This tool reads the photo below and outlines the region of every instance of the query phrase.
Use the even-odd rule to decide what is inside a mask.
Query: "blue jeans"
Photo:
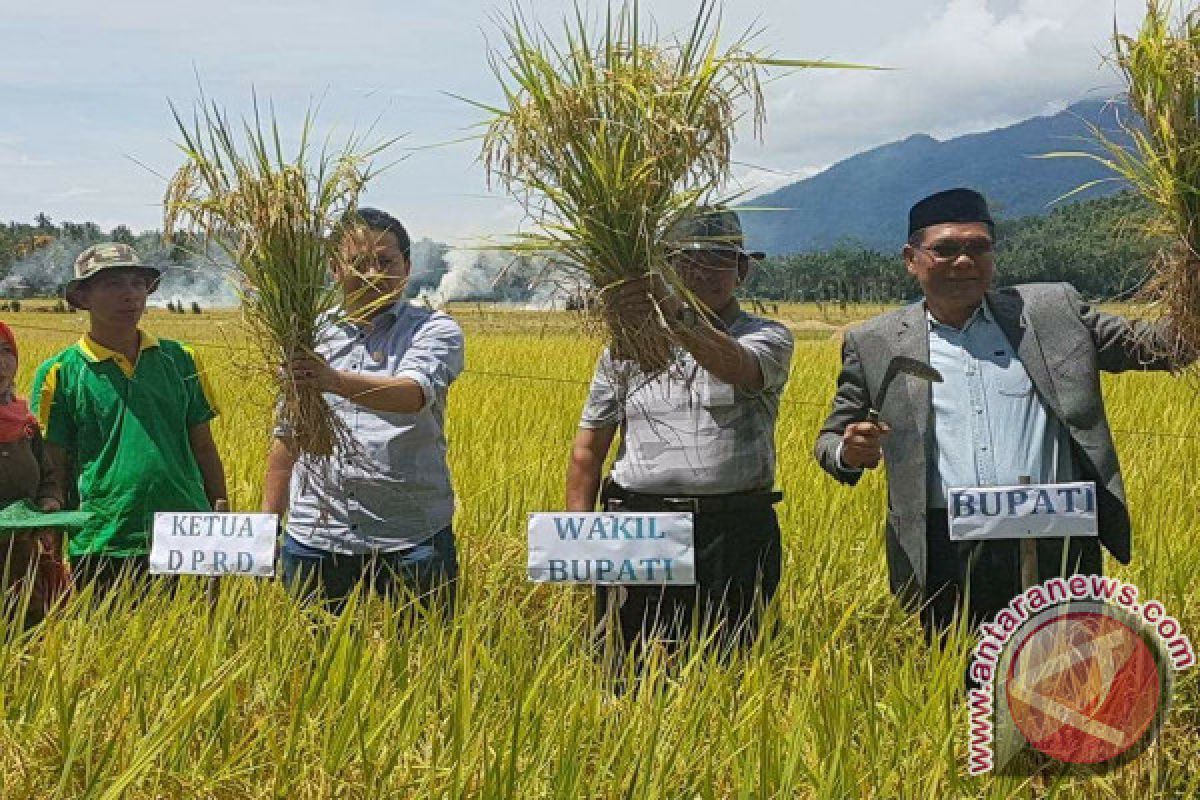
[[[340,613],[351,593],[361,586],[388,597],[407,590],[411,592],[424,607],[428,608],[435,602],[441,604],[448,616],[453,612],[458,568],[455,544],[452,529],[447,527],[410,550],[393,553],[379,553],[367,555],[348,555],[335,553],[305,545],[285,533],[281,550],[282,577],[286,588],[301,597],[309,599],[319,596],[330,610]]]

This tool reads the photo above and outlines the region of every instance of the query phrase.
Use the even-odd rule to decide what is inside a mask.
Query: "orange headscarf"
[[[0,443],[8,443],[32,437],[37,427],[37,421],[32,415],[26,400],[15,395],[15,386],[12,400],[6,404],[0,405]],[[0,321],[0,337],[8,343],[15,357],[19,357],[15,336],[9,327],[4,323]]]

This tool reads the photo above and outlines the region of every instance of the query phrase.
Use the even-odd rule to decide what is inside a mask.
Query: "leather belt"
[[[612,511],[677,511],[697,513],[723,513],[767,508],[782,500],[784,494],[780,491],[760,491],[741,492],[717,495],[661,495],[632,492],[606,479],[601,495],[605,508]]]

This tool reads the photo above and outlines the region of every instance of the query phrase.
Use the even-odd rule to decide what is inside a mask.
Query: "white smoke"
[[[506,251],[491,249],[450,249],[440,243],[424,240],[414,243],[412,289],[420,301],[439,306],[451,301],[503,303],[541,311],[566,307],[569,298],[579,296],[582,288],[570,272],[559,269],[545,258],[516,255]],[[163,271],[158,290],[149,299],[151,306],[166,307],[168,303],[188,309],[194,302],[205,308],[236,307],[239,303],[234,270],[227,256],[215,245],[203,251],[165,246],[156,232],[138,236],[135,245],[144,262]],[[61,236],[15,264],[7,277],[0,284],[0,298],[25,294],[57,297],[73,275],[73,261],[84,248],[96,242]]]
[[[13,264],[9,273],[0,283],[0,297],[28,294],[43,296],[59,294],[61,288],[72,276],[72,265],[77,254],[83,249],[84,245],[74,240],[65,238],[55,238],[54,240]]]
[[[534,310],[546,310],[564,306],[574,289],[563,284],[560,272],[544,258],[523,256],[500,250],[452,249],[443,256],[448,269],[435,288],[423,290],[417,297],[432,305],[442,305],[448,302],[485,302],[515,304]]]
[[[223,259],[201,254],[172,253],[160,244],[158,234],[142,234],[134,244],[144,264],[163,270],[159,288],[149,299],[150,305],[165,307],[170,300],[183,301],[188,307],[197,302],[203,307],[232,307],[238,304],[237,294],[229,278],[229,263]],[[14,263],[9,273],[0,283],[0,297],[27,295],[47,297],[61,296],[65,286],[73,277],[75,259],[87,247],[102,240],[91,241],[60,235],[24,258]]]
[[[496,300],[496,283],[507,263],[494,252],[463,249],[452,249],[445,256],[448,270],[432,294],[438,302]]]
[[[211,253],[207,255],[193,255],[173,262],[165,258],[153,264],[163,270],[158,289],[150,299],[152,305],[165,307],[169,301],[178,306],[189,308],[195,303],[204,308],[236,308],[240,303],[233,278],[232,266],[224,256]]]

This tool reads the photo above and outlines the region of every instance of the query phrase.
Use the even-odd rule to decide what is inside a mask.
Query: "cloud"
[[[167,98],[188,106],[197,95],[196,73],[210,96],[239,114],[245,111],[252,87],[275,101],[288,131],[311,102],[321,100],[320,129],[361,130],[377,119],[381,136],[409,133],[404,149],[463,137],[480,118],[480,111],[444,94],[450,92],[487,102],[499,92],[486,60],[487,42],[499,43],[491,14],[509,4],[492,0],[463,0],[455,4],[380,3],[375,0],[209,0],[202,15],[181,14],[178,4],[156,0],[110,0],[99,15],[92,0],[63,0],[22,5],[5,19],[6,46],[0,54],[0,168],[20,168],[14,180],[0,181],[0,215],[24,219],[43,209],[57,217],[145,227],[158,224],[162,184],[132,162],[130,157],[166,173],[178,162]],[[1138,22],[1145,0],[842,0],[832,5],[779,0],[729,0],[723,29],[733,36],[749,27],[762,28],[756,44],[780,55],[885,64],[897,69],[879,73],[820,71],[778,74],[768,87],[768,121],[763,144],[741,132],[732,191],[767,191],[855,153],[920,131],[943,137],[993,127],[1056,109],[1087,94],[1110,95],[1118,82],[1101,64],[1115,13],[1126,30]],[[498,193],[488,200],[474,144],[419,150],[372,185],[370,199],[413,222],[414,232],[460,242],[481,234],[507,235],[522,221],[518,208]],[[644,4],[666,32],[683,29],[696,8],[695,0],[657,0]],[[522,0],[535,17],[553,31],[574,0]],[[101,192],[76,192],[84,187],[105,187]]]
[[[887,72],[814,71],[791,75],[771,83],[768,92],[769,118],[766,147],[759,150],[761,161],[771,166],[799,163],[831,163],[865,149],[921,132],[944,138],[1001,126],[1035,115],[1050,113],[1086,96],[1109,98],[1119,90],[1116,76],[1102,64],[1113,22],[1113,9],[1093,0],[950,0],[931,12],[927,10],[868,52],[848,53],[845,58],[893,67]],[[1115,7],[1122,27],[1127,29],[1138,21],[1141,5],[1135,0],[1120,0]]]
[[[823,170],[827,165],[804,166],[796,169],[781,170],[751,165],[740,165],[735,171],[729,188],[730,193],[746,197],[764,194],[810,177]]]
[[[82,187],[72,187],[64,191],[50,197],[51,202],[57,202],[90,195],[99,194],[99,190],[94,188]]]
[[[54,162],[50,160],[33,156],[21,149],[21,139],[14,137],[0,136],[0,168],[45,167],[53,166]]]

